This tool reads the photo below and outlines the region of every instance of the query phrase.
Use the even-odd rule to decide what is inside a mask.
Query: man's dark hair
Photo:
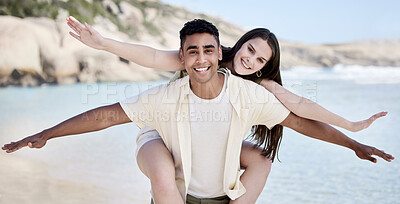
[[[185,41],[187,36],[190,35],[198,33],[206,33],[210,34],[214,36],[218,44],[219,47],[220,43],[219,38],[219,33],[217,28],[211,23],[203,19],[195,19],[191,21],[185,23],[183,28],[180,31],[180,35],[181,47],[183,50],[183,45]]]

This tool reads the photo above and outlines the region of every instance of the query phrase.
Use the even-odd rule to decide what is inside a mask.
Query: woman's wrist
[[[354,132],[353,128],[354,130],[354,123],[348,120],[345,120],[344,123],[344,127],[342,127],[349,131]]]
[[[109,50],[111,46],[110,45],[112,42],[113,41],[109,38],[103,38],[103,40],[101,40],[99,44],[100,48],[100,50],[106,51],[110,51]]]

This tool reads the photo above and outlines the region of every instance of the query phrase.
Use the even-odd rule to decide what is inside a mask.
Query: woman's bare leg
[[[244,173],[241,175],[240,179],[246,189],[246,193],[237,199],[230,202],[232,204],[244,204],[255,203],[262,191],[266,183],[268,176],[270,172],[272,163],[270,159],[261,155],[261,149],[259,148],[254,149],[252,143],[244,141],[242,145],[240,160],[242,169],[245,169]]]
[[[184,203],[176,185],[175,178],[175,171],[174,162],[172,156],[161,139],[156,139],[145,143],[140,149],[137,156],[137,162],[141,171],[150,179],[153,197],[155,204],[163,204],[161,203],[169,204],[173,203],[182,204]]]

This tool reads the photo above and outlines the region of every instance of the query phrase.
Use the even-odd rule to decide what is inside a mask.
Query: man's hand
[[[394,158],[392,155],[388,154],[381,150],[378,150],[377,148],[369,146],[359,143],[357,143],[355,148],[354,149],[355,152],[357,156],[361,159],[369,160],[370,161],[376,163],[377,161],[377,159],[371,156],[374,155],[375,155],[389,162],[391,162]]]
[[[5,144],[2,148],[4,151],[5,149],[7,153],[11,153],[16,151],[24,147],[28,146],[31,148],[41,148],[46,144],[47,140],[44,136],[43,133],[39,133],[25,138],[21,140],[16,142],[12,142],[8,144]]]
[[[82,24],[78,20],[71,16],[70,16],[66,19],[69,27],[75,31],[75,33],[71,32],[69,32],[70,35],[84,44],[95,49],[102,50],[103,48],[103,43],[105,39],[104,37],[99,34],[96,30],[86,23]]]
[[[313,138],[317,139],[342,146],[353,150],[360,159],[368,160],[375,163],[377,162],[376,158],[371,156],[375,155],[389,162],[395,158],[391,155],[386,153],[373,147],[362,144],[348,137],[341,132],[334,128],[324,123],[303,118],[301,118],[292,113],[290,113],[286,119],[279,124],[290,128],[298,132]]]

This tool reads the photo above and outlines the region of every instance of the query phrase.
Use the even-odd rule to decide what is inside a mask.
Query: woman
[[[377,113],[368,120],[352,123],[324,109],[318,105],[310,101],[292,94],[281,86],[281,79],[279,69],[280,57],[278,41],[275,36],[266,29],[255,29],[245,34],[232,48],[224,48],[220,66],[230,69],[232,73],[254,81],[263,86],[271,92],[291,111],[300,116],[339,126],[353,131],[357,131],[366,128],[376,119],[387,113]],[[253,149],[250,143],[244,142],[241,157],[241,164],[246,170],[242,176],[241,180],[248,192],[231,203],[254,203],[261,192],[268,175],[271,163],[276,156],[282,135],[282,126],[276,126],[270,130],[263,126],[255,126],[252,130],[252,136],[259,148]],[[156,50],[149,47],[123,43],[104,38],[87,24],[83,25],[71,17],[68,17],[68,25],[79,35],[69,32],[73,37],[92,48],[105,50],[144,66],[176,71],[183,69],[180,61],[178,52],[169,52]],[[138,137],[139,142],[137,160],[140,168],[144,174],[150,178],[155,201],[160,201],[166,197],[177,197],[176,203],[182,203],[174,179],[174,164],[171,156],[156,132],[152,130],[144,129]],[[361,158],[375,161],[371,156],[372,152],[365,157],[357,155]],[[261,158],[260,153],[265,156]]]

